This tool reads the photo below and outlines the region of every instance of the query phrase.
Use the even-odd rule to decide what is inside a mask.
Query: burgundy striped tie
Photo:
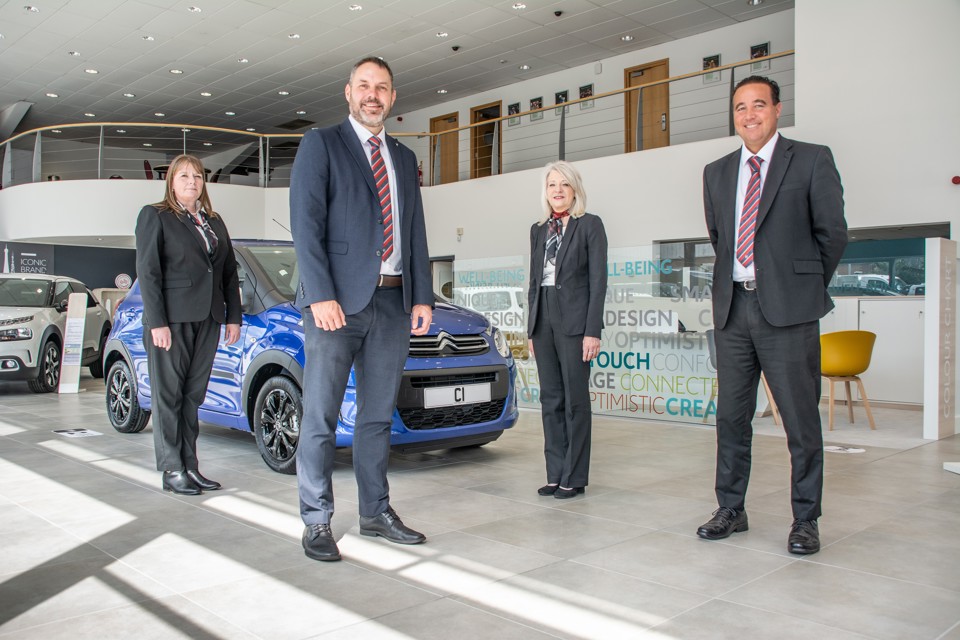
[[[746,192],[738,232],[736,258],[744,267],[748,267],[753,263],[754,255],[754,240],[761,193],[761,181],[760,166],[763,159],[757,156],[749,158],[751,173]]]
[[[375,136],[368,139],[372,148],[371,163],[382,213],[381,222],[384,227],[383,234],[384,238],[381,257],[383,261],[387,261],[393,250],[393,233],[392,206],[388,174],[380,149],[381,140]]]

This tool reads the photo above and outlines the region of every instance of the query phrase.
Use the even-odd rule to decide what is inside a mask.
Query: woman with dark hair
[[[137,273],[143,304],[143,339],[147,353],[151,392],[154,439],[157,467],[162,473],[162,488],[178,494],[192,495],[221,488],[220,484],[204,477],[199,473],[196,446],[199,433],[198,410],[204,398],[218,344],[221,324],[225,324],[224,345],[234,344],[240,338],[241,308],[237,265],[229,235],[222,219],[213,209],[204,182],[204,168],[199,158],[181,154],[171,162],[166,178],[165,197],[161,202],[143,207],[136,223]]]
[[[540,382],[540,395],[545,444],[547,484],[538,490],[539,495],[564,499],[584,493],[588,480],[591,440],[592,413],[589,394],[589,364],[599,354],[604,300],[607,284],[607,240],[601,218],[586,212],[586,196],[580,175],[572,164],[561,161],[547,164],[541,197],[544,219],[532,225],[528,328],[530,350],[536,359]]]

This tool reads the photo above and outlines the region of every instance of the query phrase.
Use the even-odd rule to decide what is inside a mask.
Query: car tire
[[[29,389],[35,393],[48,393],[56,391],[59,385],[60,377],[61,353],[59,345],[53,339],[48,339],[43,345],[38,358],[39,371],[36,378],[28,381]]]
[[[103,360],[104,352],[109,333],[109,327],[105,327],[100,340],[97,354],[97,358],[93,363],[89,365],[90,374],[95,378],[104,378]]]
[[[115,362],[110,368],[106,383],[106,390],[105,394],[107,414],[111,424],[119,433],[138,433],[144,429],[150,417],[150,411],[143,410],[139,404],[132,375],[129,367],[125,361],[121,359]]]
[[[260,389],[257,397],[253,414],[253,428],[258,448],[265,463],[275,472],[286,474],[296,474],[296,451],[299,439],[303,409],[301,393],[295,382],[285,376],[276,376],[267,380]]]

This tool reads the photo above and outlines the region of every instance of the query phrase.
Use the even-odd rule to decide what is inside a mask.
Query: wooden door
[[[666,83],[631,92],[625,94],[625,152],[669,146],[670,139],[669,128],[669,86]],[[669,78],[669,61],[665,59],[624,70],[625,87],[631,87]],[[638,105],[642,92],[642,96],[639,144],[638,143]]]
[[[491,122],[471,128],[471,178],[484,177],[499,174],[501,165],[500,136],[500,129],[499,122]],[[501,114],[502,102],[496,102],[471,108],[471,124],[480,123],[499,118]]]
[[[459,132],[454,132],[443,135],[435,135],[431,137],[430,156],[431,166],[425,170],[425,184],[437,185],[455,182],[458,180],[459,144]],[[459,117],[458,112],[448,114],[430,119],[430,133],[439,134],[445,131],[454,130],[459,127]]]

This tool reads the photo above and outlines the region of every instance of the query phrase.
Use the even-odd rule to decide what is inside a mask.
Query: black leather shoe
[[[554,495],[558,488],[559,484],[548,484],[538,489],[538,495],[543,496],[547,496]]]
[[[187,470],[186,474],[201,490],[208,491],[217,490],[222,488],[221,484],[215,481],[210,480],[201,475],[198,470]]]
[[[164,491],[170,491],[177,494],[184,495],[199,495],[202,493],[201,488],[191,480],[186,471],[164,471],[162,475],[162,486]]]
[[[392,542],[400,544],[420,544],[426,540],[424,535],[405,526],[392,508],[388,507],[386,511],[374,517],[360,517],[360,534],[366,536],[381,536]]]
[[[736,532],[746,532],[748,529],[748,520],[745,510],[736,510],[724,507],[722,507],[713,513],[713,518],[698,528],[697,535],[703,539],[712,540],[724,539]]]
[[[306,556],[312,559],[322,561],[339,561],[341,556],[329,524],[313,524],[306,526],[302,535],[302,544]]]
[[[818,524],[816,520],[801,521],[802,520],[795,520],[792,525],[790,533],[788,537],[788,549],[790,553],[805,555],[816,553],[820,550],[820,542]]]
[[[565,499],[575,497],[576,495],[585,493],[585,487],[579,487],[567,489],[567,488],[558,487],[552,496],[557,499]]]

